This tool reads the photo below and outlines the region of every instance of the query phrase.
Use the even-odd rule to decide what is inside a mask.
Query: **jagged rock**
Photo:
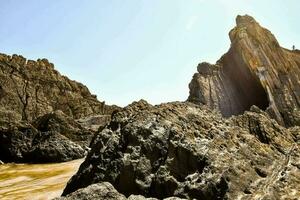
[[[95,132],[109,123],[111,119],[111,115],[95,115],[91,116],[83,118],[77,120],[78,123],[85,128]]]
[[[300,143],[300,127],[298,126],[294,127],[293,127],[289,129],[296,143],[297,142],[299,145]]]
[[[35,128],[42,132],[47,132],[52,131],[57,132],[74,142],[81,145],[83,148],[87,148],[89,145],[92,138],[94,134],[94,132],[87,129],[77,122],[72,118],[68,116],[61,111],[57,111],[50,113],[36,119],[32,124]],[[103,123],[107,123],[109,121],[107,121]],[[92,123],[89,125],[92,126]],[[88,125],[87,128],[89,127]]]
[[[48,131],[42,132],[38,130],[31,125],[25,122],[13,123],[9,123],[1,121],[0,130],[0,159],[6,162],[23,162],[37,163],[56,162],[60,162],[67,161],[84,157],[86,152],[81,146],[73,142],[58,132],[54,131]]]
[[[266,113],[254,107],[243,115],[227,119],[222,118],[218,113],[191,103],[169,103],[156,106],[149,105],[144,100],[128,106],[123,110],[113,114],[111,123],[94,137],[91,143],[91,149],[76,175],[72,177],[64,191],[63,195],[70,194],[78,189],[86,187],[94,183],[109,182],[121,193],[126,196],[137,195],[161,199],[174,196],[179,198],[196,199],[276,199],[283,198],[294,199],[300,195],[300,175],[299,170],[300,152],[299,145],[295,141],[294,133],[290,130],[280,126],[276,121],[271,119]]]
[[[0,133],[1,155],[5,161],[16,162],[60,162],[83,157],[95,132],[95,128],[104,127],[110,120],[110,116],[114,110],[120,109],[116,106],[108,106],[103,102],[99,102],[96,97],[90,93],[87,87],[80,83],[73,81],[62,75],[54,69],[54,66],[45,59],[35,61],[27,60],[21,56],[16,55],[10,56],[0,53],[0,123],[11,126],[7,129],[3,128]],[[86,120],[88,116],[90,120]]]
[[[236,17],[237,26],[230,32],[231,47],[228,52],[214,65],[206,63],[200,63],[198,67],[198,73],[195,74],[189,86],[190,90],[189,101],[199,104],[205,104],[214,109],[219,109],[224,117],[240,114],[249,109],[252,105],[256,105],[261,109],[266,110],[271,117],[277,120],[277,122],[283,125],[288,126],[300,125],[300,55],[299,51],[291,51],[281,47],[272,33],[258,24],[252,17],[246,15]]]
[[[10,110],[6,110],[0,107],[0,118],[2,121],[13,122],[21,121],[22,120],[22,116],[20,114]]]
[[[21,56],[17,55],[9,56],[4,54],[0,54],[0,109],[12,111],[20,115],[22,119],[30,121],[53,111],[60,110],[71,117],[77,119],[91,115],[98,114],[110,114],[118,107],[114,106],[108,106],[103,102],[99,102],[96,97],[90,93],[87,87],[80,83],[73,81],[62,75],[54,69],[54,65],[45,59],[40,59],[36,61],[28,60]]]

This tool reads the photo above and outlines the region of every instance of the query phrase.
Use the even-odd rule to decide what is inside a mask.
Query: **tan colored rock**
[[[73,81],[62,75],[54,69],[54,65],[45,59],[40,59],[36,61],[28,60],[21,56],[17,55],[9,56],[4,54],[0,54],[0,106],[1,110],[6,110],[14,112],[11,116],[16,118],[20,115],[21,119],[30,121],[38,117],[56,110],[60,110],[69,116],[76,119],[96,114],[111,114],[116,107],[107,106],[105,103],[97,100],[96,96],[91,94],[86,86],[80,83]]]
[[[236,17],[237,26],[229,32],[231,42],[231,46],[228,52],[214,65],[207,63],[200,63],[198,67],[198,73],[195,74],[189,86],[190,90],[189,101],[199,104],[205,104],[214,109],[219,109],[224,117],[240,114],[249,109],[253,104],[264,110],[279,123],[287,126],[300,125],[300,54],[298,50],[292,51],[281,47],[272,33],[258,24],[252,17],[246,15]]]

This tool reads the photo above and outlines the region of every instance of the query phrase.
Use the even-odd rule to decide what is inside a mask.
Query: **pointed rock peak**
[[[228,117],[241,114],[249,110],[254,105],[263,110],[267,111],[272,118],[276,119],[278,123],[288,126],[300,125],[300,85],[299,81],[300,73],[300,56],[296,50],[292,51],[281,47],[275,37],[270,31],[263,27],[252,17],[248,15],[241,16],[239,15],[236,19],[237,26],[232,29],[229,34],[231,42],[230,50],[220,58],[217,64],[213,65],[206,63],[202,63],[197,67],[198,72],[193,77],[193,79],[189,85],[190,91],[189,101],[199,104],[205,104],[214,109],[219,109],[224,117]]]
[[[237,26],[244,26],[250,24],[257,23],[255,19],[251,16],[247,15],[238,15],[236,18],[236,22]]]

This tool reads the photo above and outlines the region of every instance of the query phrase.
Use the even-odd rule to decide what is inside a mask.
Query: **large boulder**
[[[58,162],[62,162],[82,158],[85,156],[86,152],[80,145],[73,142],[63,135],[56,131],[45,131],[43,132],[38,130],[31,125],[25,122],[13,123],[8,123],[2,121],[0,127],[0,160],[7,162],[26,162],[35,163]]]
[[[126,200],[126,197],[118,192],[111,184],[107,182],[102,182],[104,183],[93,184],[85,188],[77,190],[71,194],[70,194],[65,197],[57,198],[53,200]]]
[[[61,111],[56,111],[51,113],[50,113],[40,117],[33,121],[32,124],[35,128],[42,132],[47,132],[52,131],[57,132],[74,142],[81,145],[84,149],[88,147],[93,136],[95,132],[91,130],[88,129],[89,126],[84,127],[79,123],[72,118],[65,114]],[[91,123],[90,126],[93,126],[93,123]],[[109,122],[107,121],[102,124]]]
[[[254,107],[248,112],[243,115],[228,119],[222,118],[220,114],[204,107],[189,103],[170,103],[153,106],[144,101],[140,101],[128,106],[124,110],[114,114],[111,123],[92,139],[91,149],[76,175],[72,177],[65,189],[63,195],[67,195],[81,188],[85,188],[94,183],[108,182],[112,184],[116,190],[127,197],[134,195],[139,195],[161,199],[173,196],[190,199],[262,199],[295,198],[299,196],[300,186],[299,162],[300,154],[299,145],[294,138],[299,132],[286,129],[273,120],[264,112]]]
[[[229,51],[221,57],[222,58],[213,65],[205,62],[199,64],[198,69],[189,85],[190,91],[188,101],[198,104],[203,104],[207,105],[211,108],[220,110],[223,116],[228,117],[234,115],[241,114],[254,105],[265,111],[280,124],[288,127],[300,125],[300,84],[299,80],[300,74],[300,53],[296,50],[292,51],[281,47],[272,33],[258,24],[251,16],[246,15],[236,17],[236,27],[229,32],[231,43]]]

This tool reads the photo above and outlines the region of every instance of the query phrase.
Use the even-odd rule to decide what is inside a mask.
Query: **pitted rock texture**
[[[84,157],[89,149],[90,142],[97,130],[92,129],[94,126],[99,127],[99,126],[103,127],[111,120],[106,115],[90,116],[88,121],[84,119],[85,123],[81,123],[65,114],[61,110],[46,114],[43,116],[39,117],[30,123],[19,119],[17,121],[13,116],[15,115],[4,115],[12,113],[9,111],[3,112],[3,116],[0,120],[0,147],[1,153],[0,157],[6,162],[32,162],[36,163],[53,162],[62,162]]]
[[[228,117],[234,115],[241,114],[253,105],[255,105],[264,110],[279,123],[288,127],[300,124],[300,54],[298,50],[291,51],[281,47],[272,33],[258,24],[252,17],[246,15],[236,17],[237,26],[229,32],[231,42],[231,46],[229,50],[216,64],[212,65],[208,63],[200,63],[198,67],[198,73],[195,74],[189,86],[190,90],[188,101],[200,104],[205,104],[214,109],[219,109],[224,117]]]
[[[94,115],[90,116],[76,120],[81,126],[89,130],[97,132],[95,131],[97,131],[103,127],[110,122],[111,118],[111,115]]]
[[[82,148],[87,149],[89,146],[92,138],[95,132],[91,130],[84,127],[79,123],[72,118],[68,116],[61,111],[56,111],[51,113],[50,113],[40,117],[33,121],[32,124],[35,128],[42,132],[48,132],[50,131],[57,132],[72,141],[82,146]]]
[[[86,151],[78,144],[72,141],[63,135],[58,132],[54,130],[41,131],[33,127],[33,126],[26,122],[8,123],[4,121],[0,121],[0,159],[5,162],[28,163],[39,163],[62,162],[82,158],[86,155]]]
[[[300,194],[300,157],[299,140],[295,139],[299,136],[299,128],[288,129],[284,128],[257,107],[253,107],[243,115],[227,119],[222,118],[220,114],[205,107],[189,103],[169,103],[153,106],[144,101],[140,101],[128,106],[124,110],[114,114],[109,125],[96,135],[91,142],[91,149],[76,175],[72,177],[64,191],[63,195],[70,194],[78,189],[87,187],[93,183],[110,182],[118,192],[126,196],[137,195],[161,199],[174,196],[189,199],[277,199],[281,198],[296,199]]]
[[[97,114],[111,114],[116,107],[114,106],[108,106],[103,102],[99,102],[96,97],[90,93],[87,87],[80,83],[73,81],[62,75],[54,69],[54,65],[45,59],[37,60],[38,61],[27,60],[23,57],[18,55],[9,56],[4,54],[0,54],[0,106],[2,110],[7,110],[11,111],[14,118],[30,121],[53,111],[60,110],[69,116],[76,119]]]

